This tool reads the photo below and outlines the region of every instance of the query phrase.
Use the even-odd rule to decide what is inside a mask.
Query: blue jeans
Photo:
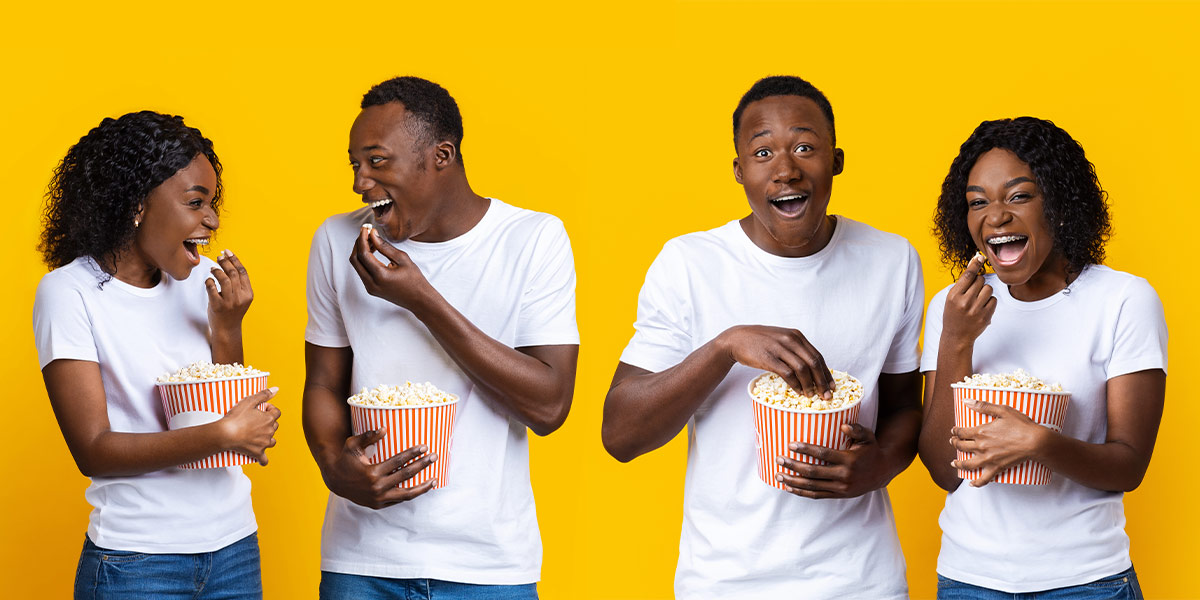
[[[428,579],[398,579],[346,574],[322,571],[319,592],[320,600],[529,600],[537,600],[538,596],[535,583],[520,585],[479,585]]]
[[[74,600],[103,600],[107,599],[134,600],[169,599],[206,600],[260,600],[262,596],[259,546],[256,533],[216,551],[194,554],[154,554],[104,549],[94,545],[86,536],[75,579]]]
[[[1134,569],[1132,567],[1126,571],[1085,584],[1030,593],[1010,593],[993,590],[964,583],[938,575],[937,600],[1144,600]]]

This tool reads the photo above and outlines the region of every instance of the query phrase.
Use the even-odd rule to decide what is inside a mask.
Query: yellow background
[[[1197,117],[1197,3],[742,3],[562,2],[530,7],[341,2],[336,8],[241,3],[149,3],[117,9],[76,2],[29,2],[7,7],[0,31],[0,170],[7,226],[0,240],[7,274],[2,309],[5,456],[0,463],[0,595],[13,598],[67,596],[87,521],[84,487],[54,421],[39,375],[30,323],[34,286],[45,271],[35,250],[45,183],[67,148],[102,118],[144,108],[181,114],[213,140],[226,169],[227,203],[215,248],[233,248],[250,268],[257,296],[246,323],[248,360],[271,373],[285,415],[269,468],[249,467],[261,535],[266,596],[275,599],[316,597],[319,534],[326,494],[300,428],[305,263],[311,233],[327,215],[357,208],[344,149],[362,92],[390,75],[415,74],[441,82],[459,102],[465,121],[464,155],[475,191],[562,217],[572,238],[578,271],[578,317],[583,342],[574,411],[560,432],[532,442],[532,471],[545,547],[542,595],[547,598],[669,598],[677,549],[685,449],[682,439],[624,466],[605,455],[599,441],[602,402],[612,370],[629,335],[644,271],[666,239],[743,216],[749,209],[731,174],[730,115],[740,95],[759,77],[784,72],[807,77],[831,97],[848,166],[836,180],[831,210],[908,237],[923,257],[928,297],[949,282],[929,233],[934,198],[958,146],[980,120],[1027,114],[1052,119],[1083,143],[1111,197],[1116,234],[1108,247],[1108,265],[1147,277],[1165,302],[1171,337],[1167,409],[1145,484],[1125,499],[1134,560],[1148,597],[1199,597],[1193,566],[1198,533],[1193,429],[1200,397],[1188,381],[1199,350],[1188,256],[1194,251]],[[914,597],[932,598],[942,496],[917,464],[890,486]]]

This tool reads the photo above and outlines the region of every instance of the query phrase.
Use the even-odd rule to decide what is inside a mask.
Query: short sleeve
[[[1114,332],[1113,351],[1106,368],[1106,375],[1109,379],[1122,375],[1150,369],[1162,369],[1165,373],[1167,366],[1167,345],[1168,337],[1163,306],[1156,292],[1144,278],[1133,278],[1121,296],[1121,303]]]
[[[574,345],[579,343],[575,303],[576,277],[573,256],[569,238],[561,220],[551,217],[538,231],[535,239],[529,273],[522,293],[515,346],[522,347],[545,345]]]
[[[905,295],[904,312],[898,329],[892,338],[891,345],[882,367],[882,373],[904,373],[918,369],[918,342],[920,338],[921,322],[924,306],[924,291],[923,274],[919,258],[915,250],[911,245],[907,245],[908,256],[905,285]]]
[[[936,294],[930,301],[926,315],[920,368],[921,372],[937,371],[938,352],[943,321],[943,316],[946,299],[950,285]]]
[[[329,232],[330,222],[326,221],[318,229],[314,236],[308,261],[306,291],[308,321],[305,332],[305,341],[319,346],[339,348],[349,346],[349,339],[337,299],[337,293],[334,287],[335,275],[333,250]]]
[[[44,368],[53,361],[59,359],[68,359],[98,362],[98,355],[89,313],[80,290],[73,286],[71,280],[63,272],[53,272],[43,277],[36,291],[33,313],[33,325],[39,360],[39,368]]]
[[[686,280],[686,264],[679,249],[669,241],[647,271],[646,278],[638,297],[637,318],[634,325],[635,333],[621,356],[621,362],[654,372],[658,372],[679,364],[693,351],[692,324],[692,301],[679,291],[687,289]]]

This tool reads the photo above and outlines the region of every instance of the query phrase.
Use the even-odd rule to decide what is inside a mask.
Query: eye
[[[383,157],[373,156],[368,159],[372,166],[382,163],[386,159]]]
[[[1019,203],[1028,201],[1032,198],[1032,194],[1024,192],[1017,192],[1011,197],[1010,202]]]
[[[360,164],[354,161],[349,161],[349,165],[352,169],[353,170],[357,170]]]
[[[204,205],[204,198],[192,198],[188,203],[189,206],[195,209],[201,209]]]
[[[760,158],[764,158],[770,155],[770,151],[764,148],[758,150],[754,152],[753,156]]]
[[[977,209],[987,205],[987,200],[983,198],[967,198],[968,207],[971,209]]]
[[[795,153],[803,153],[810,152],[814,149],[812,145],[806,144],[799,144],[795,149]]]

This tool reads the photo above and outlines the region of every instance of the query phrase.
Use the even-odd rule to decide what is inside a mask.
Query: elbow
[[[571,406],[571,398],[569,394],[564,398],[560,398],[544,407],[536,414],[530,415],[527,427],[537,435],[543,437],[557,431],[566,422]]]
[[[602,443],[606,451],[614,458],[622,463],[627,463],[641,454],[633,445],[629,439],[622,439],[617,430],[618,429],[610,420],[606,419],[603,423],[601,433]]]

